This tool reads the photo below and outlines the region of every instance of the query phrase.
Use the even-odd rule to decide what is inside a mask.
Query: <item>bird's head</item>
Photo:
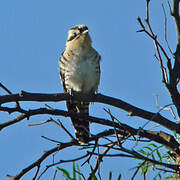
[[[70,45],[71,46],[82,46],[89,45],[87,46],[91,45],[91,39],[89,35],[89,31],[87,27],[88,26],[82,25],[78,25],[74,27],[73,27],[68,31],[68,35],[66,43],[66,46]]]

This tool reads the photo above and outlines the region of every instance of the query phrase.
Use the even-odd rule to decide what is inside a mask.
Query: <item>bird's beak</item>
[[[83,30],[82,34],[87,34],[89,32],[88,29],[84,31]]]

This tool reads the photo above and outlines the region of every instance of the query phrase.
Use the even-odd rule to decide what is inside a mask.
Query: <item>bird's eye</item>
[[[81,34],[83,31],[83,29],[81,28],[77,29],[80,31]]]
[[[77,29],[80,31],[81,34],[84,30],[85,31],[89,29],[85,26]]]

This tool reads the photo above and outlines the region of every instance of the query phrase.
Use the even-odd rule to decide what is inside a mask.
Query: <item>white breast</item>
[[[96,91],[98,87],[99,81],[99,73],[97,73],[96,67],[96,63],[93,63],[92,60],[81,60],[71,63],[71,64],[69,76],[69,81],[68,83],[72,90],[85,93],[89,93],[91,91]]]

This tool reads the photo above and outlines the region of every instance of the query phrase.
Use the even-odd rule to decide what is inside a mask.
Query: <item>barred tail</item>
[[[88,141],[90,134],[89,125],[89,121],[84,119],[84,118],[71,117],[71,120],[73,125],[75,129],[75,134],[77,139],[80,144],[86,144]],[[67,107],[69,112],[72,112],[84,114],[84,116],[88,116],[89,114],[89,102],[70,101],[67,101]]]

